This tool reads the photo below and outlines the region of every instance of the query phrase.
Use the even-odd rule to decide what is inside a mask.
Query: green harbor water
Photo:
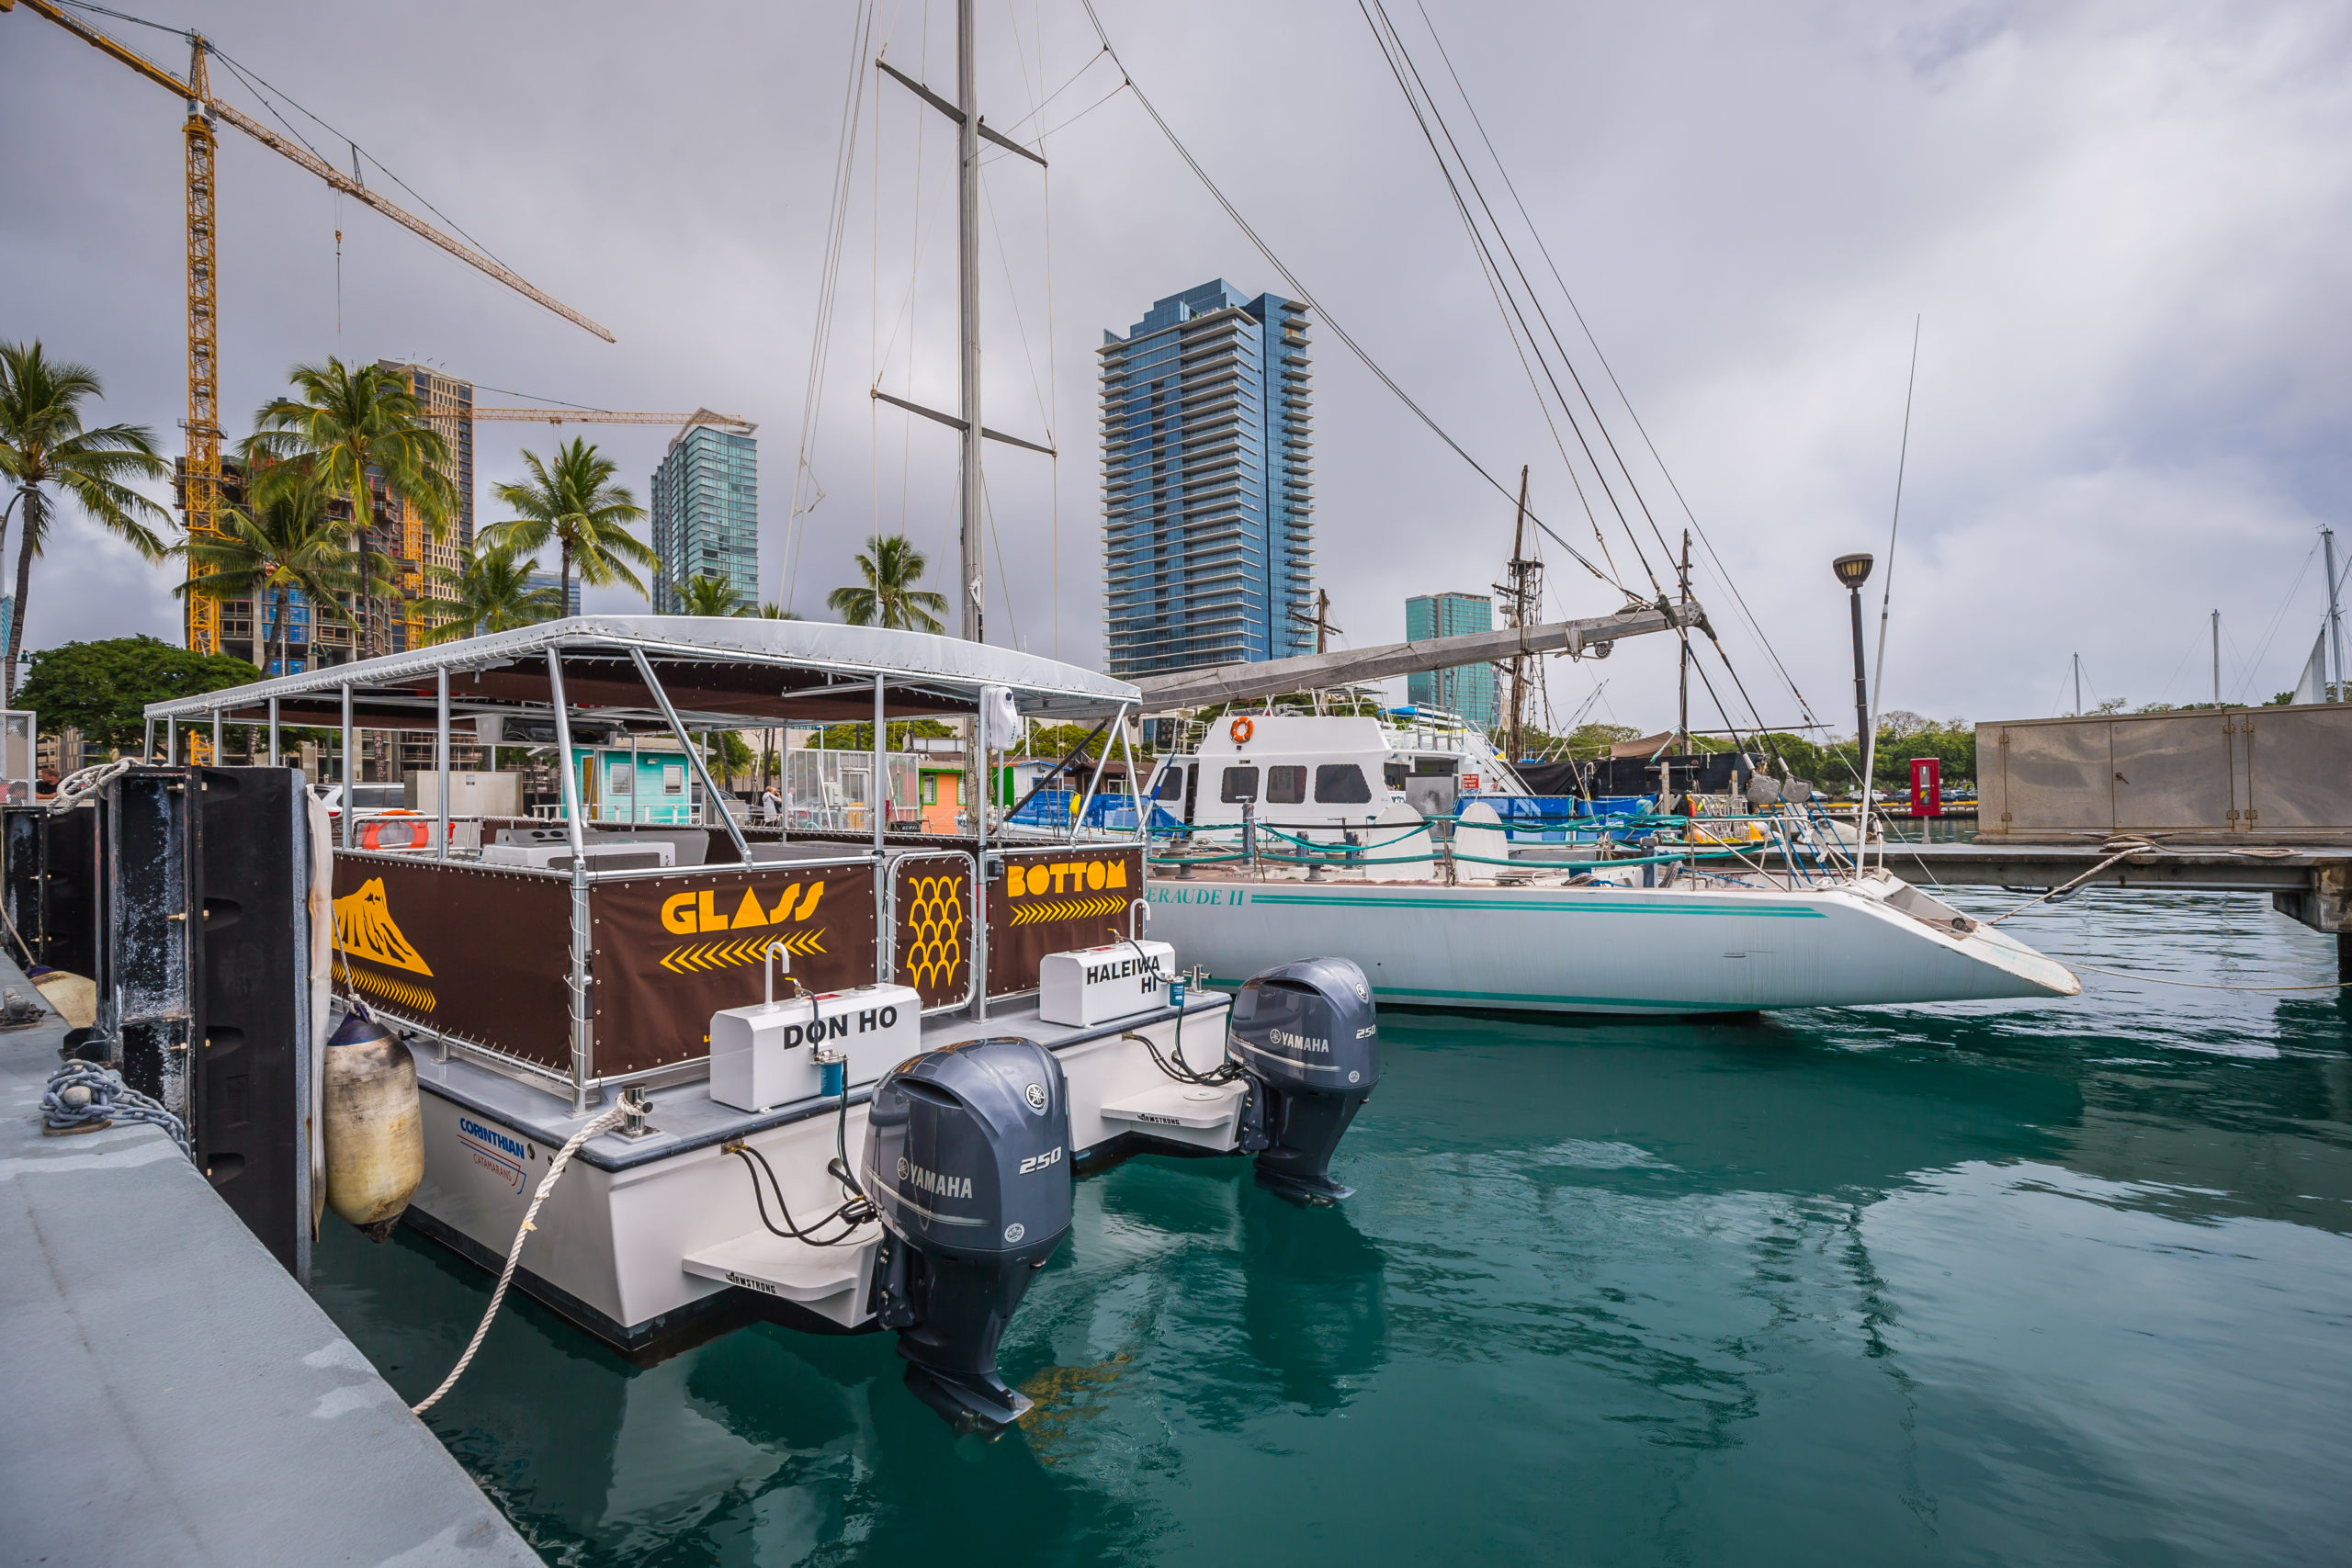
[[[1075,1230],[1025,1301],[1003,1349],[1004,1372],[1039,1401],[1031,1419],[993,1445],[955,1436],[903,1389],[890,1336],[820,1338],[757,1326],[638,1371],[518,1295],[430,1426],[551,1563],[2315,1563],[2352,1553],[2352,1001],[2328,989],[2290,996],[2161,987],[2091,974],[2077,1001],[1818,1011],[1713,1023],[1555,1022],[1428,1012],[1385,1014],[1385,1078],[1334,1167],[1358,1194],[1339,1210],[1299,1210],[1254,1185],[1244,1161],[1139,1157],[1079,1185]],[[2245,896],[2094,894],[2015,922],[2029,942],[2094,964],[2220,986],[2334,981],[2335,947]],[[489,1278],[408,1232],[380,1248],[329,1220],[315,1284],[319,1299],[405,1395],[421,1397],[453,1362],[488,1296]],[[2018,901],[1995,893],[1954,899],[1985,914]]]

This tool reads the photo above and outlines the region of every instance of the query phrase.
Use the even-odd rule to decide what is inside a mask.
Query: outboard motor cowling
[[[998,1344],[1035,1271],[1042,1268],[1070,1226],[1073,1201],[1068,1101],[1062,1066],[1047,1050],[1023,1038],[990,1038],[939,1048],[900,1064],[878,1081],[872,1100],[861,1184],[883,1222],[874,1294],[878,1322],[899,1332],[909,1389],[961,1429],[1001,1429],[1032,1404],[996,1376]]]
[[[1232,1046],[1257,1088],[1256,1119],[1262,1119],[1257,1168],[1267,1183],[1294,1195],[1326,1202],[1348,1197],[1352,1190],[1332,1181],[1327,1168],[1338,1143],[1378,1081],[1380,1069],[1376,1013],[1368,981],[1358,964],[1342,958],[1317,958],[1272,967],[1247,980],[1231,1005]]]

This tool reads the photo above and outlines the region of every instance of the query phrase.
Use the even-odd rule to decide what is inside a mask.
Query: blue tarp
[[[1070,826],[1077,792],[1067,790],[1041,790],[1012,815],[1010,821],[1023,827],[1066,831]],[[1134,797],[1125,795],[1098,795],[1086,811],[1086,826],[1090,829],[1115,831],[1133,831],[1137,824]],[[1150,807],[1150,824],[1155,832],[1179,828],[1182,824],[1163,808],[1153,803]]]

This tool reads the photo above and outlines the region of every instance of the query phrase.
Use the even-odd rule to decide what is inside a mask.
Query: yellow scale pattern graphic
[[[660,960],[661,965],[673,973],[707,972],[760,962],[771,944],[781,943],[790,956],[826,953],[821,942],[824,927],[779,937],[765,935],[731,941],[691,944],[673,950]]]
[[[424,986],[350,966],[337,957],[334,976],[345,986],[368,992],[390,1006],[413,1013],[420,1014],[433,1012],[438,1002],[434,991]]]
[[[1052,899],[1022,904],[1015,908],[1012,923],[1016,927],[1046,921],[1092,917],[1118,913],[1126,901],[1119,897],[1102,897],[1079,899]]]
[[[963,901],[964,879],[959,875],[913,876],[908,882],[911,898],[907,916],[912,940],[903,959],[918,989],[950,982],[964,955],[959,936],[965,914]]]

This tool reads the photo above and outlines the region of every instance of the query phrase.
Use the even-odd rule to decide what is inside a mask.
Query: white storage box
[[[673,867],[675,861],[675,847],[667,840],[650,837],[642,840],[616,838],[589,840],[583,844],[591,870],[635,870]],[[572,855],[568,841],[560,839],[545,842],[495,842],[482,847],[481,863],[570,872]]]
[[[716,1012],[710,1020],[709,1097],[717,1102],[744,1111],[763,1111],[820,1094],[821,1074],[813,1054],[818,1043],[846,1054],[847,1086],[854,1088],[875,1081],[889,1068],[919,1053],[922,1001],[918,992],[905,987],[879,985],[806,998],[797,997]]]
[[[1066,1026],[1087,1027],[1154,1010],[1164,1005],[1165,981],[1173,972],[1173,948],[1167,942],[1144,940],[1046,955],[1041,960],[1039,1013],[1044,1021]]]

